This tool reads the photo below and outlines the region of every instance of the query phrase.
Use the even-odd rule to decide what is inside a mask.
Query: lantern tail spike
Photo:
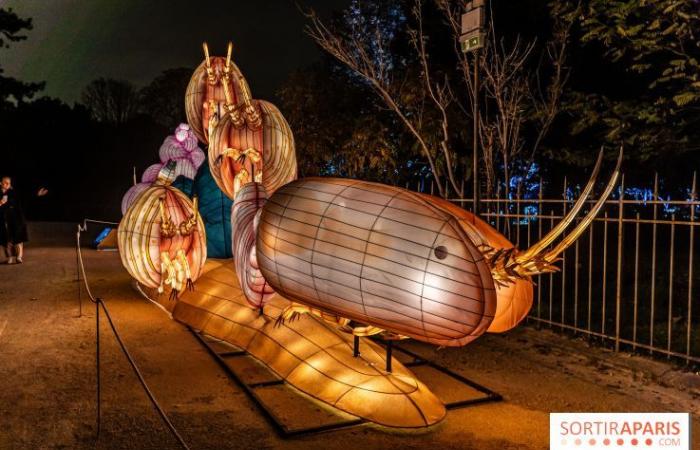
[[[595,184],[596,179],[599,173],[603,157],[603,151],[602,148],[599,154],[591,176],[588,182],[577,201],[574,205],[569,213],[548,233],[539,241],[523,252],[518,255],[520,259],[527,260],[532,258],[539,254],[558,238],[573,221],[583,207]]]
[[[598,200],[587,214],[571,233],[568,234],[560,243],[547,253],[544,257],[547,261],[553,261],[564,251],[577,240],[583,232],[587,229],[604,205],[614,188],[620,175],[620,171],[623,155],[623,149],[621,146],[615,169],[604,191]]]
[[[548,246],[565,231],[566,227],[573,221],[584,205],[591,192],[600,168],[603,154],[601,150],[592,175],[581,196],[567,216],[549,233],[540,241],[525,251],[520,253],[515,248],[495,250],[490,248],[482,250],[489,262],[493,278],[497,285],[507,285],[517,279],[527,278],[539,274],[559,271],[558,267],[554,265],[558,260],[558,256],[577,240],[593,221],[602,208],[615,187],[620,174],[620,170],[623,157],[623,150],[621,146],[616,166],[602,194],[579,224],[554,247],[550,251],[545,251]]]

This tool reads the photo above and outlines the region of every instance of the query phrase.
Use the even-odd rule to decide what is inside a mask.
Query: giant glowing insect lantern
[[[299,304],[291,306],[283,318],[291,318],[300,312],[320,310],[362,325],[359,333],[367,335],[367,324],[376,332],[386,331],[443,346],[463,346],[487,331],[499,332],[511,329],[525,317],[532,304],[532,276],[557,270],[554,264],[560,255],[587,228],[611,192],[618,177],[621,158],[601,198],[571,233],[552,249],[547,249],[574,220],[593,188],[602,160],[602,151],[591,179],[568,216],[540,241],[525,251],[519,251],[499,233],[483,221],[441,199],[395,187],[355,180],[324,178],[303,179],[285,185],[266,201],[256,201],[260,216],[255,222],[257,239],[236,267],[248,275],[237,274],[242,284],[251,279],[255,296],[252,304],[260,306],[263,289],[270,289]],[[249,189],[240,191],[241,201],[251,198]],[[239,217],[251,217],[251,210]],[[235,213],[231,219],[235,222],[240,219]]]
[[[175,162],[170,162],[162,169],[153,185],[147,188],[136,197],[121,220],[118,230],[118,241],[121,259],[123,264],[133,278],[143,285],[163,292],[165,287],[171,288],[171,294],[174,298],[193,283],[199,276],[206,259],[206,239],[203,222],[197,211],[197,199],[191,200],[181,192],[170,185],[174,178]]]
[[[390,186],[357,180],[330,178],[296,179],[296,160],[293,136],[286,121],[273,105],[253,98],[241,72],[231,61],[231,44],[226,57],[211,57],[204,43],[205,60],[195,72],[187,88],[186,107],[190,128],[202,142],[208,143],[209,169],[217,187],[233,201],[230,227],[234,262],[212,261],[203,269],[206,253],[204,228],[194,203],[169,185],[169,174],[164,168],[154,185],[129,194],[132,203],[119,226],[119,243],[123,265],[141,284],[161,291],[169,286],[174,294],[183,293],[176,303],[162,301],[174,318],[196,329],[245,349],[279,376],[307,394],[350,413],[387,426],[429,426],[443,419],[445,406],[399,362],[383,354],[375,343],[357,338],[380,333],[390,340],[408,337],[442,346],[463,346],[486,332],[502,332],[513,328],[526,317],[533,303],[533,275],[555,271],[558,256],[580,236],[599,212],[617,181],[622,155],[602,195],[570,233],[554,244],[580,213],[592,191],[602,163],[602,151],[590,180],[568,215],[537,243],[522,252],[485,221],[443,199]],[[191,292],[183,292],[200,274],[204,282]]]

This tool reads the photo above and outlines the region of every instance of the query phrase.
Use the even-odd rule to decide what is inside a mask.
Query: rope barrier
[[[171,433],[183,449],[189,450],[189,448],[174,426],[148,386],[135,361],[131,355],[118,332],[106,305],[102,299],[93,295],[87,278],[81,250],[81,233],[87,230],[87,224],[91,223],[111,225],[118,225],[118,223],[86,219],[77,227],[76,240],[76,257],[78,277],[78,293],[80,304],[80,313],[82,317],[81,280],[84,285],[90,301],[95,305],[96,334],[96,420],[97,438],[99,438],[101,427],[101,397],[100,342],[100,307],[104,312],[106,319],[119,346],[133,370],[148,398]]]

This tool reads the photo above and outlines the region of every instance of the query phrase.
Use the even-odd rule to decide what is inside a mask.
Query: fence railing
[[[665,200],[659,197],[658,176],[654,181],[654,188],[646,198],[630,198],[625,196],[624,175],[619,186],[584,235],[561,255],[560,272],[535,277],[534,302],[528,320],[538,325],[606,340],[618,351],[624,350],[644,352],[679,359],[688,363],[700,363],[700,313],[695,286],[698,281],[694,263],[698,255],[695,240],[696,227],[700,224],[696,217],[700,204],[697,200],[695,175],[687,199]],[[541,194],[533,199],[525,199],[515,195],[512,199],[488,198],[480,200],[480,215],[521,249],[527,248],[541,238],[566,215],[577,198],[566,198],[566,186],[562,198],[543,198]],[[470,210],[473,199],[450,199]]]

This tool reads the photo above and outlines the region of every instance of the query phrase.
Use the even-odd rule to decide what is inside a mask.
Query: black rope
[[[102,308],[115,338],[129,363],[148,398],[171,433],[183,449],[189,450],[189,448],[174,426],[148,386],[137,365],[120,336],[113,321],[106,305],[101,298],[93,296],[88,282],[82,257],[80,238],[81,238],[81,232],[87,230],[87,222],[117,225],[116,224],[102,221],[85,220],[82,225],[78,225],[78,230],[76,236],[76,251],[79,275],[78,282],[79,301],[80,299],[80,286],[81,274],[90,301],[95,304],[96,332],[96,352],[95,356],[96,372],[96,438],[99,438],[101,427],[101,372],[100,349],[100,307]],[[82,315],[82,300],[80,303],[80,311]]]

